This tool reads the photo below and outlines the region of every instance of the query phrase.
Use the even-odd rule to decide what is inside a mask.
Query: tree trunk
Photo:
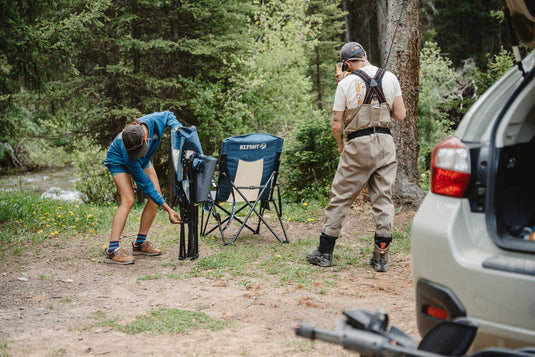
[[[322,102],[323,101],[322,96],[322,89],[320,65],[320,60],[319,47],[317,44],[315,47],[314,45],[315,51],[315,66],[316,64],[315,78],[317,94],[317,99],[318,107],[321,111],[323,109]]]
[[[397,149],[398,167],[397,181],[394,190],[394,198],[397,204],[419,206],[424,195],[418,184],[419,180],[418,165],[419,146],[417,125],[419,92],[418,86],[419,80],[420,28],[420,2],[416,0],[388,0],[386,43],[385,68],[396,74],[399,79],[408,116],[402,122],[394,121],[393,126],[393,134]]]
[[[378,1],[362,0],[346,1],[341,2],[342,9],[348,12],[346,19],[346,41],[356,41],[363,45],[372,64],[382,67],[394,73],[399,79],[407,112],[405,120],[401,122],[394,121],[392,130],[397,149],[398,169],[396,184],[394,191],[394,197],[396,204],[401,205],[418,206],[425,195],[418,185],[419,179],[418,166],[419,144],[417,127],[419,90],[418,88],[419,76],[420,34],[421,30],[420,19],[420,0],[384,0]]]

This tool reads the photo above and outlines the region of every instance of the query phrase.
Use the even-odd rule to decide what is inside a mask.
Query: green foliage
[[[297,202],[311,198],[316,199],[329,196],[331,182],[338,163],[339,156],[336,143],[331,131],[330,121],[325,117],[316,116],[303,119],[296,126],[286,143],[284,152],[283,150],[281,179],[284,185],[283,194],[291,201]]]
[[[71,163],[72,157],[69,152],[71,150],[61,143],[61,141],[53,141],[42,138],[23,138],[19,143],[19,159],[24,162],[29,167],[63,167],[67,166]]]
[[[196,125],[205,152],[209,154],[218,151],[222,138],[257,131],[285,136],[299,118],[311,116],[315,107],[311,97],[310,60],[315,47],[321,49],[321,67],[329,58],[336,42],[325,32],[334,33],[344,24],[334,1],[325,4],[300,0],[266,2],[245,0],[178,2],[133,1],[122,4],[108,0],[44,1],[32,3],[24,0],[20,5],[3,3],[0,8],[12,21],[3,30],[0,42],[0,71],[6,75],[1,88],[0,121],[6,129],[0,136],[0,142],[9,144],[27,165],[36,162],[30,155],[35,147],[45,141],[50,157],[62,157],[57,152],[73,152],[74,143],[85,137],[105,148],[126,123],[137,117],[156,111],[172,110],[184,126]],[[88,182],[79,182],[81,190],[93,200],[110,198],[101,172],[96,172]],[[159,150],[153,159],[164,193],[170,185],[166,180],[171,176],[168,150]],[[91,146],[92,153],[77,154],[78,165],[87,173],[91,163],[101,168],[96,146]],[[6,158],[6,146],[2,146],[3,165],[12,165]],[[8,53],[8,46],[21,52]],[[42,165],[49,165],[52,160],[43,160]],[[333,91],[331,80],[326,88]],[[169,143],[162,139],[162,147]],[[26,40],[19,43],[17,37]]]
[[[253,40],[250,54],[246,53],[238,58],[240,66],[247,70],[237,74],[232,78],[233,88],[226,94],[228,99],[223,113],[224,117],[234,117],[241,125],[243,131],[282,134],[300,118],[310,114],[311,110],[310,82],[306,75],[307,59],[311,44],[303,39],[308,30],[308,25],[304,20],[304,0],[294,0],[292,1],[275,1],[271,2],[255,1],[255,8],[249,34]]]
[[[0,3],[0,12],[6,20],[0,32],[0,166],[13,166],[18,158],[27,168],[67,165],[71,160],[70,153],[76,152],[76,161],[84,180],[78,180],[77,186],[90,200],[109,201],[115,196],[115,187],[102,163],[105,149],[127,121],[155,111],[172,110],[184,126],[196,125],[206,154],[218,152],[222,138],[252,132],[267,132],[287,138],[282,179],[286,180],[283,192],[294,201],[310,197],[327,197],[338,156],[328,123],[317,111],[328,111],[335,87],[332,72],[344,28],[343,13],[337,0],[215,1],[129,1],[124,3],[108,0],[24,0]],[[435,24],[426,36],[434,38],[449,55],[450,62],[440,55],[439,47],[430,45],[422,51],[420,108],[421,170],[426,172],[431,147],[450,131],[473,101],[512,64],[510,54],[504,50],[491,60],[481,55],[496,50],[489,40],[500,32],[502,18],[495,0],[488,4],[435,0],[425,9]],[[168,150],[169,139],[167,133],[153,161],[165,195],[172,175]],[[471,56],[484,71],[475,66],[462,76],[456,75],[451,68]],[[84,150],[73,149],[78,142],[85,142]]]
[[[107,153],[101,149],[100,146],[91,143],[90,139],[84,138],[76,144],[76,157],[75,164],[77,171],[75,185],[76,190],[80,191],[88,202],[107,202],[117,200],[117,190],[110,174],[107,168],[103,164]]]
[[[308,53],[309,63],[307,72],[312,81],[312,92],[318,109],[323,110],[330,109],[336,86],[336,82],[334,78],[334,64],[338,56],[340,45],[340,39],[345,31],[343,17],[348,14],[341,10],[340,0],[312,0],[308,1],[307,16],[307,22],[310,28],[310,37],[313,44],[312,52]]]
[[[488,63],[486,72],[476,72],[475,75],[481,94],[485,91],[494,83],[515,65],[514,55],[509,51],[506,50],[502,47],[499,53],[491,57],[491,56],[487,54]]]
[[[502,41],[506,38],[504,26],[500,24],[500,19],[496,15],[496,11],[504,6],[501,0],[477,1],[448,0],[434,0],[423,3],[424,12],[432,16],[428,25],[433,33],[432,40],[437,42],[438,46],[447,52],[454,66],[461,66],[464,60],[471,58],[475,60],[477,66],[486,70],[486,53],[493,53],[499,49],[497,38]],[[425,36],[428,41],[431,36]]]
[[[419,101],[418,128],[420,144],[419,166],[420,172],[424,172],[429,169],[431,151],[435,144],[449,135],[452,130],[453,123],[449,118],[448,114],[444,109],[445,105],[455,98],[455,91],[457,87],[456,75],[452,68],[452,63],[447,57],[443,57],[440,53],[440,48],[434,43],[427,43],[421,51],[420,60],[420,84]]]
[[[510,52],[503,49],[495,56],[487,56],[488,63],[485,65],[486,71],[481,71],[472,60],[467,63],[463,71],[456,73],[453,69],[453,64],[451,60],[441,54],[441,50],[436,43],[427,42],[422,50],[420,58],[420,82],[418,128],[420,144],[419,167],[421,178],[421,186],[426,192],[429,188],[429,174],[431,154],[434,145],[450,135],[458,122],[474,102],[495,82],[514,66],[514,57]]]

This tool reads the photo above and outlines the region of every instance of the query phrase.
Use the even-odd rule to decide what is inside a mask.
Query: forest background
[[[339,157],[330,127],[331,108],[335,89],[334,68],[340,47],[347,41],[358,41],[364,45],[373,64],[383,67],[391,54],[389,48],[402,45],[407,39],[396,33],[409,23],[416,27],[416,58],[392,59],[385,67],[400,77],[404,93],[410,90],[417,95],[404,97],[408,105],[417,107],[412,119],[417,129],[405,142],[415,142],[414,159],[418,170],[408,178],[423,191],[427,191],[430,154],[433,145],[450,134],[470,106],[493,82],[514,65],[501,9],[503,1],[383,0],[272,0],[21,0],[0,2],[0,175],[17,171],[76,165],[79,178],[77,187],[90,201],[105,202],[116,198],[113,182],[102,163],[108,146],[125,124],[142,115],[167,110],[174,112],[182,125],[197,127],[205,154],[217,157],[221,142],[226,137],[254,132],[266,132],[285,138],[281,179],[285,198],[292,201],[326,198]],[[165,197],[173,196],[173,173],[167,134],[153,160]],[[417,73],[411,76],[399,63],[400,59]]]

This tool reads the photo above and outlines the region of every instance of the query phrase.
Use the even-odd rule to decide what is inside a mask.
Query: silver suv
[[[516,348],[526,346],[535,346],[535,77],[535,50],[522,61],[522,67],[512,69],[491,87],[471,108],[465,116],[453,136],[436,145],[432,155],[431,188],[415,216],[412,227],[412,245],[413,277],[416,289],[417,321],[420,334],[424,336],[439,320],[451,320],[457,317],[466,316],[479,325],[478,333],[472,347],[474,351],[490,346]],[[521,22],[535,28],[534,5],[525,5],[523,1],[507,0],[515,21],[514,6],[520,6],[531,22]]]

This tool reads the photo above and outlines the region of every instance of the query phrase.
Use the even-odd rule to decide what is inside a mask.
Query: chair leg
[[[207,217],[206,221],[201,229],[202,232],[201,235],[206,236],[210,234],[212,232],[217,228],[219,229],[223,242],[226,245],[230,244],[226,242],[224,234],[224,231],[226,227],[223,228],[223,224],[227,220],[221,221],[221,216],[217,211],[216,205],[217,204],[213,203],[210,208],[209,212],[207,213]],[[207,232],[209,219],[212,214],[216,221],[216,225],[208,231]],[[228,213],[224,208],[222,208],[224,211]],[[204,210],[202,214],[204,218]]]
[[[257,201],[253,204],[247,202],[250,208],[251,208],[239,229],[232,242],[232,244],[236,241],[244,226],[246,226],[246,223],[249,218],[253,212],[257,215],[260,221],[264,223],[264,224],[270,231],[279,241],[279,242],[283,243],[283,242],[277,234],[272,228],[270,225],[256,209],[256,205],[260,202],[258,201]],[[286,241],[288,241],[284,227],[282,226],[283,230],[284,233],[286,238]],[[282,220],[279,216],[279,220],[281,224],[282,225]]]
[[[185,223],[180,222],[180,235],[179,254],[179,260],[184,260],[186,256],[185,237]],[[181,215],[181,218],[185,216]]]
[[[260,217],[258,217],[258,221],[257,226],[254,232],[252,233],[256,234],[259,234],[260,230],[260,227],[261,221]],[[262,202],[260,206],[260,216],[264,216],[263,215],[265,211],[265,208],[263,202]]]
[[[276,201],[272,201],[277,216],[281,226],[285,239],[286,240],[281,243],[289,243],[289,242],[286,230],[284,226],[284,224],[282,220],[282,206],[276,206],[278,205],[274,202]],[[280,192],[279,194],[279,204],[280,202]]]

